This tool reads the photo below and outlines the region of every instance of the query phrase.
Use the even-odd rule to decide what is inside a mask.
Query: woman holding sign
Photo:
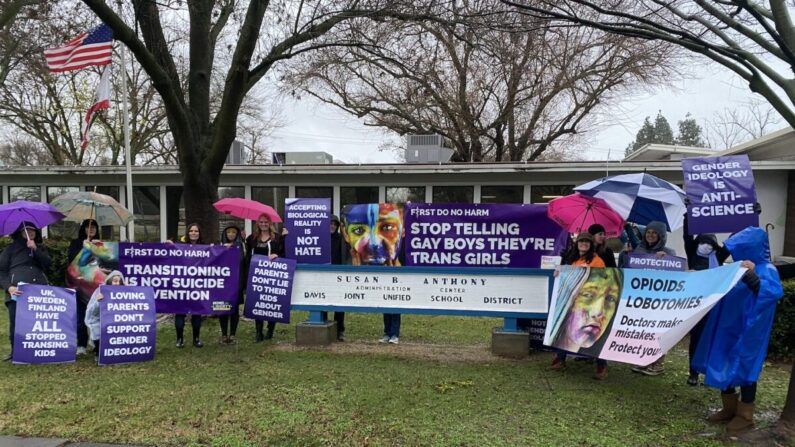
[[[246,252],[245,245],[240,228],[234,225],[229,225],[221,232],[221,240],[223,245],[227,247],[238,247],[240,251],[240,264],[241,262],[239,286],[237,292],[237,305],[233,307],[231,314],[224,314],[219,316],[219,321],[222,333],[221,338],[221,344],[232,344],[236,343],[236,333],[239,321],[239,307],[243,300],[246,284],[246,265],[244,265],[246,260]]]
[[[32,224],[26,222],[22,224],[18,230],[12,234],[12,242],[0,254],[0,286],[5,292],[5,304],[8,310],[9,320],[9,333],[12,351],[4,360],[9,362],[12,358],[14,339],[16,308],[16,297],[23,292],[16,286],[21,283],[48,284],[48,280],[44,272],[50,267],[51,261],[47,248],[43,244],[39,230]]]
[[[100,242],[98,222],[93,219],[85,219],[79,227],[77,238],[72,240],[67,252],[67,261],[71,264],[75,262],[75,258],[85,253],[75,265],[70,276],[70,266],[67,266],[66,277],[66,284],[76,290],[77,303],[77,355],[86,355],[89,335],[88,329],[84,322],[87,307],[90,297],[86,290],[87,286],[89,294],[98,288],[102,280],[101,278],[97,284],[97,277],[102,278],[105,273],[98,269],[94,275],[85,275],[78,269],[82,265],[86,265],[91,259],[91,252],[92,244]]]
[[[275,227],[268,215],[262,214],[258,218],[251,235],[246,238],[246,249],[247,255],[246,266],[250,265],[250,260],[253,255],[262,255],[272,259],[279,257],[284,257],[284,245],[282,239],[277,233]],[[263,334],[264,324],[263,320],[256,320],[255,323],[256,332],[255,341],[257,343],[267,340],[272,339],[276,323],[269,321],[267,325],[267,334]]]
[[[180,239],[183,242],[190,245],[196,245],[203,244],[201,230],[198,224],[192,223],[187,226],[187,234]],[[175,314],[175,326],[177,338],[176,343],[177,348],[184,348],[184,329],[187,314]],[[202,319],[201,315],[195,315],[191,314],[191,322],[194,347],[199,348],[204,347],[200,339],[200,332],[202,323]]]

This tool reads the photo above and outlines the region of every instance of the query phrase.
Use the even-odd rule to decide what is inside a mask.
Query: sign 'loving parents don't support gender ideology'
[[[759,218],[755,210],[756,196],[755,185],[750,162],[747,155],[691,158],[682,160],[682,164],[685,183],[685,189],[689,203],[687,209],[688,231],[690,235],[708,233],[725,233],[738,231],[747,227],[759,225]]]
[[[25,284],[19,286],[23,293],[16,298],[16,313],[12,362],[16,364],[38,364],[75,362],[76,346],[77,309],[74,290],[45,285]]]
[[[194,314],[218,314],[229,313],[238,300],[238,291],[241,250],[237,247],[198,245],[150,243],[119,243],[119,267],[124,275],[128,285],[154,288],[157,313]]]
[[[663,355],[684,337],[697,322],[735,285],[745,271],[737,262],[722,267],[694,272],[681,272],[639,269],[594,268],[563,266],[555,282],[547,322],[544,344],[561,350],[603,359],[639,365],[648,365]]]
[[[116,286],[103,285],[99,287],[104,299],[99,302],[100,308],[100,346],[98,363],[102,365],[129,363],[153,360],[155,355],[156,331],[155,291],[150,287]]]

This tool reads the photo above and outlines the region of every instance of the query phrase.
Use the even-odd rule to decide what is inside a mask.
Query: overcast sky
[[[702,124],[706,120],[712,120],[715,114],[727,108],[740,108],[743,103],[760,96],[751,94],[743,80],[726,69],[700,66],[690,79],[677,80],[672,86],[635,96],[610,109],[610,115],[616,117],[617,124],[611,125],[600,132],[591,134],[588,138],[586,158],[596,160],[610,159],[621,160],[627,145],[631,142],[646,116],[650,116],[653,120],[659,109],[669,121],[676,135],[677,121],[682,120],[688,112]],[[361,121],[331,106],[324,105],[310,99],[295,100],[285,99],[283,117],[286,125],[275,132],[272,141],[274,151],[299,151],[318,150],[330,153],[336,159],[349,163],[388,163],[398,161],[394,153],[377,150],[379,145],[390,138],[396,139],[375,128],[364,126]],[[782,121],[773,131],[783,127],[787,124]]]

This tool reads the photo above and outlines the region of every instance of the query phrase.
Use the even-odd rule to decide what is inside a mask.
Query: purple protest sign
[[[630,252],[627,257],[627,263],[624,267],[626,268],[660,270],[673,271],[686,271],[687,260],[681,257],[666,255],[660,258],[653,254]]]
[[[100,303],[100,326],[99,365],[106,365],[139,362],[153,360],[155,353],[156,327],[155,291],[150,287],[114,286],[103,285],[99,288],[104,298]]]
[[[26,284],[19,286],[23,293],[17,297],[13,355],[12,361],[16,364],[31,364],[64,363],[75,361],[77,345],[76,341],[77,311],[74,290],[44,285]]]
[[[299,263],[314,264],[327,264],[331,263],[330,248],[330,234],[331,202],[329,198],[315,199],[303,199],[287,198],[285,202],[285,213],[284,226],[288,231],[285,241],[286,257],[295,260]]]
[[[738,231],[749,226],[759,226],[759,219],[754,209],[756,198],[754,179],[748,155],[714,157],[690,158],[682,160],[683,171],[685,182],[685,189],[689,203],[687,213],[688,232],[692,235],[706,233],[722,233]]]
[[[406,204],[406,265],[412,266],[513,267],[540,268],[541,256],[557,254],[565,245],[567,233],[547,216],[547,205],[541,204]]]
[[[146,243],[119,243],[119,265],[128,285],[154,288],[157,313],[196,314],[219,314],[228,313],[237,302],[240,262],[240,249],[236,247],[176,244]]]
[[[284,323],[290,323],[290,316],[292,289],[296,260],[284,258],[278,258],[271,260],[266,256],[254,255],[249,266],[249,276],[245,302],[244,315],[248,318]]]

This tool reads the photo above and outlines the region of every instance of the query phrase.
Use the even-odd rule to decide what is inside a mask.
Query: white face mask
[[[703,257],[707,257],[713,253],[714,249],[712,245],[707,243],[703,243],[698,245],[697,249],[697,253],[698,255]]]

